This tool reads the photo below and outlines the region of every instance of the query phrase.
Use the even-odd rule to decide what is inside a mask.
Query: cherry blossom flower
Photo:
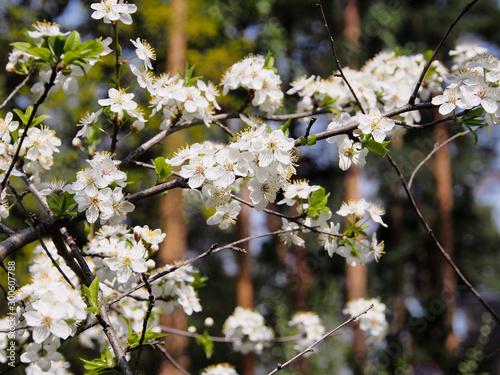
[[[210,217],[206,221],[208,225],[218,225],[222,229],[226,229],[236,222],[238,216],[241,209],[240,203],[236,201],[232,201],[232,202],[224,206],[220,206],[216,207],[216,213]]]
[[[358,128],[365,134],[371,134],[373,138],[376,142],[383,142],[386,136],[386,132],[390,131],[395,125],[394,121],[386,117],[381,114],[379,108],[373,108],[368,115],[361,114],[357,116],[359,123]]]
[[[116,252],[116,256],[104,259],[103,264],[113,271],[117,271],[117,281],[120,283],[126,283],[132,275],[134,273],[143,273],[147,271],[147,267],[145,259],[146,252],[144,247],[142,244],[138,243],[131,247],[125,242],[122,241],[117,244]]]
[[[46,372],[51,369],[51,361],[59,361],[63,360],[63,356],[56,350],[59,348],[60,344],[59,338],[52,336],[50,339],[42,343],[29,343],[26,348],[26,351],[22,354],[20,358],[21,362],[26,363],[35,363],[42,371]]]
[[[91,16],[92,18],[97,20],[102,19],[104,23],[109,23],[120,20],[122,22],[127,25],[132,24],[132,18],[129,14],[135,13],[137,9],[137,6],[133,4],[124,3],[123,0],[103,0],[99,3],[95,3],[91,4],[91,7],[94,11]]]
[[[154,50],[149,43],[144,40],[141,41],[140,38],[137,38],[136,41],[130,40],[136,49],[136,54],[139,59],[143,61],[145,66],[150,69],[154,69],[151,63],[151,60],[156,60],[156,55]]]
[[[25,312],[23,315],[28,326],[33,327],[33,340],[39,344],[48,338],[50,334],[65,339],[71,335],[72,331],[70,327],[65,321],[66,317],[63,309],[54,308],[53,304],[51,302],[43,300],[39,300],[32,304],[34,310]]]

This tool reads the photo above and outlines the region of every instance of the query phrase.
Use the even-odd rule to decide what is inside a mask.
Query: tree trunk
[[[367,270],[365,265],[359,264],[354,267],[346,265],[346,293],[348,301],[366,297],[367,277]],[[354,327],[353,352],[353,360],[352,367],[354,375],[362,375],[365,367],[365,359],[367,351],[364,334],[357,324]],[[354,165],[351,166],[345,175],[344,183],[345,187],[345,201],[360,199],[359,188],[359,179],[360,169]]]
[[[436,183],[436,196],[439,208],[439,218],[440,240],[445,251],[453,258],[453,218],[452,214],[453,200],[453,187],[451,169],[451,162],[447,147],[446,145],[435,152],[434,167],[434,172]],[[446,347],[450,352],[454,352],[457,348],[459,343],[452,331],[452,319],[455,306],[456,281],[454,271],[450,265],[441,256],[441,271],[446,310],[445,324],[449,332],[446,341]],[[435,129],[435,133],[436,141],[440,144],[448,139],[447,129],[444,124],[439,124]]]
[[[253,295],[252,272],[252,259],[249,250],[249,242],[244,242],[240,247],[248,252],[246,254],[237,252],[236,254],[237,263],[239,269],[237,279],[237,305],[244,308],[253,309]],[[250,236],[251,212],[252,212],[251,208],[243,204],[239,215],[235,233],[237,239],[245,238]],[[254,353],[250,352],[242,356],[243,375],[253,375],[254,373],[255,358]],[[242,191],[242,198],[247,201],[249,200],[249,192],[247,188],[243,188]]]
[[[171,189],[167,195],[161,199],[160,208],[161,222],[165,224],[163,229],[166,234],[166,240],[160,245],[159,260],[162,264],[170,264],[177,260],[183,259],[187,246],[187,229],[182,206],[182,189]],[[167,70],[172,75],[176,74],[176,68],[183,72],[185,66],[187,51],[187,31],[188,0],[170,0],[170,21],[168,27],[168,41]],[[174,359],[180,365],[185,369],[189,364],[189,358],[186,352],[188,341],[187,337],[176,335],[168,335],[165,339],[164,348]],[[161,325],[182,330],[186,330],[187,324],[187,316],[179,305],[172,314],[166,314],[161,317]],[[168,155],[173,151],[182,146],[184,142],[184,136],[181,131],[168,136],[164,142],[164,155]],[[159,374],[163,375],[178,374],[182,373],[169,361],[165,360],[162,364]]]

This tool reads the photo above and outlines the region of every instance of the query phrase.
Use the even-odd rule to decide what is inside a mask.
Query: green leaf
[[[66,40],[64,46],[64,52],[70,51],[71,50],[77,46],[81,44],[80,35],[77,31],[73,31]]]
[[[288,137],[289,133],[289,127],[291,123],[292,119],[288,119],[284,124],[278,127],[278,129],[281,129],[286,137]]]
[[[101,354],[101,358],[96,358],[91,361],[86,360],[82,358],[80,358],[84,364],[84,368],[88,371],[85,372],[86,375],[93,375],[100,374],[106,371],[111,370],[116,367],[116,361],[111,354],[108,348],[104,348]]]
[[[264,68],[273,68],[274,66],[274,58],[271,52],[272,51],[268,51],[268,53],[265,60],[264,64]]]
[[[30,49],[34,47],[28,43],[24,42],[13,42],[15,43],[10,43],[10,45],[19,50],[23,52],[27,52]]]
[[[104,47],[102,44],[95,40],[90,40],[72,49],[72,51],[80,56],[81,58],[86,59],[98,56],[99,55],[104,51]]]
[[[29,125],[28,122],[31,115],[33,111],[33,107],[29,105],[24,113],[21,110],[17,109],[13,109],[13,110],[18,116],[23,123],[25,125]]]
[[[213,354],[214,348],[213,341],[211,337],[208,333],[206,329],[201,337],[196,337],[196,343],[201,346],[203,347],[207,359],[210,359]]]
[[[317,138],[315,134],[311,135],[307,140],[307,145],[310,146],[315,145],[317,141]]]
[[[389,141],[385,141],[380,143],[376,142],[373,138],[369,138],[366,142],[366,146],[370,151],[380,155],[383,157],[389,152],[389,150],[386,146],[391,142]]]
[[[52,53],[49,49],[45,48],[37,47],[33,47],[29,49],[26,52],[35,56],[38,57],[44,61],[48,62],[50,61],[52,57]]]
[[[88,305],[89,305],[89,310],[87,311],[91,311],[98,315],[99,311],[99,305],[98,301],[99,289],[99,278],[96,276],[92,282],[89,287],[83,286],[84,295],[86,296]]]
[[[48,115],[41,115],[32,120],[32,122],[30,124],[31,128],[32,127],[36,126],[42,122],[46,119],[52,117]]]
[[[319,189],[311,193],[311,194],[308,198],[308,204],[307,215],[313,218],[313,219],[317,219],[321,213],[321,212],[325,211],[329,211],[329,207],[326,207],[330,193],[326,194],[324,188],[320,187]]]
[[[479,140],[479,138],[476,132],[477,131],[474,131],[469,123],[464,123],[464,124],[468,129],[474,136],[475,142],[475,144],[477,144]]]
[[[156,174],[158,178],[159,181],[165,181],[172,173],[172,169],[171,165],[167,163],[165,158],[161,157],[157,157],[156,159],[152,160],[153,163],[155,168]]]

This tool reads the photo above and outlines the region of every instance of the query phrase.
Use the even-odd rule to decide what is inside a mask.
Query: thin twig
[[[154,346],[159,350],[160,350],[166,359],[172,363],[172,365],[185,375],[190,375],[190,373],[185,370],[180,364],[176,362],[172,356],[161,346],[159,345]]]
[[[313,116],[314,117],[311,117],[306,130],[305,136],[304,136],[306,140],[309,138],[310,130],[315,122],[317,121],[317,117]]]
[[[121,346],[113,328],[109,320],[108,311],[109,307],[107,303],[102,303],[100,310],[100,314],[96,316],[115,354],[115,356],[118,362],[118,366],[121,371],[124,375],[133,375],[125,356],[125,352]],[[100,292],[101,296],[102,298],[102,292]]]
[[[468,288],[476,298],[494,317],[497,322],[500,323],[500,317],[495,311],[482,297],[462,273],[442,246],[422,214],[416,203],[407,183],[398,166],[389,154],[385,156],[395,170],[405,190],[414,210],[425,228],[435,244],[445,259],[450,265],[460,279]]]
[[[368,308],[359,314],[354,316],[347,320],[343,323],[324,335],[318,340],[305,349],[283,364],[279,364],[275,369],[267,375],[273,375],[297,360],[304,355],[312,351],[313,348],[330,336],[345,326],[354,321],[362,315],[366,314],[374,306],[372,303]]]
[[[435,58],[437,54],[443,45],[446,39],[452,30],[456,25],[463,15],[465,15],[478,0],[473,0],[468,4],[466,5],[456,19],[452,22],[447,31],[441,40],[430,58],[427,62],[423,69],[418,81],[410,98],[408,102],[410,105],[414,104],[420,88],[427,72]]]
[[[323,20],[325,29],[326,29],[330,43],[333,56],[338,70],[342,78],[348,87],[356,102],[361,112],[365,115],[365,112],[361,103],[353,89],[345,76],[343,72],[339,61],[336,53],[335,44],[334,40],[329,28],[324,11],[320,0],[316,5],[320,10]]]
[[[224,125],[219,121],[212,121],[223,130],[232,138],[234,137],[234,133],[227,127]]]
[[[29,71],[27,75],[21,83],[16,86],[14,90],[10,93],[0,106],[0,110],[1,109],[6,106],[6,105],[27,83],[36,70],[37,69],[33,69]]]
[[[415,176],[416,174],[421,168],[432,156],[438,150],[454,140],[459,137],[469,134],[472,131],[468,130],[467,131],[461,132],[458,133],[451,137],[441,144],[437,145],[417,166],[412,173],[408,182],[408,187],[410,190]],[[475,131],[479,128],[477,128],[473,130]]]
[[[193,333],[169,327],[161,326],[160,324],[159,328],[163,331],[161,332],[169,333],[192,338],[203,338],[203,335],[197,333]],[[210,338],[213,342],[228,343],[241,342],[241,338],[230,338],[214,336],[210,336]],[[278,337],[270,340],[270,342],[285,342],[294,341],[304,337],[302,335],[294,335],[292,336]],[[6,329],[5,332],[9,332]]]
[[[137,375],[139,367],[138,367],[143,347],[145,336],[146,335],[148,322],[155,304],[155,296],[152,291],[151,285],[149,283],[145,274],[142,274],[142,278],[145,284],[148,291],[149,298],[149,302],[148,306],[147,311],[143,320],[143,324],[142,331],[140,339],[138,346],[138,353],[136,359],[134,374]]]

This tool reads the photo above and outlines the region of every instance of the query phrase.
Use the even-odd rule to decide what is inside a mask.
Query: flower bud
[[[152,259],[150,259],[146,261],[146,264],[149,269],[153,269],[154,268],[156,264],[154,260]]]
[[[189,326],[187,330],[188,332],[192,333],[196,333],[196,327],[192,326]]]
[[[77,137],[76,137],[72,139],[72,145],[75,147],[81,148],[83,146],[82,143],[81,139]]]
[[[207,327],[211,327],[214,325],[214,321],[213,318],[209,317],[207,317],[204,322],[204,325]]]

